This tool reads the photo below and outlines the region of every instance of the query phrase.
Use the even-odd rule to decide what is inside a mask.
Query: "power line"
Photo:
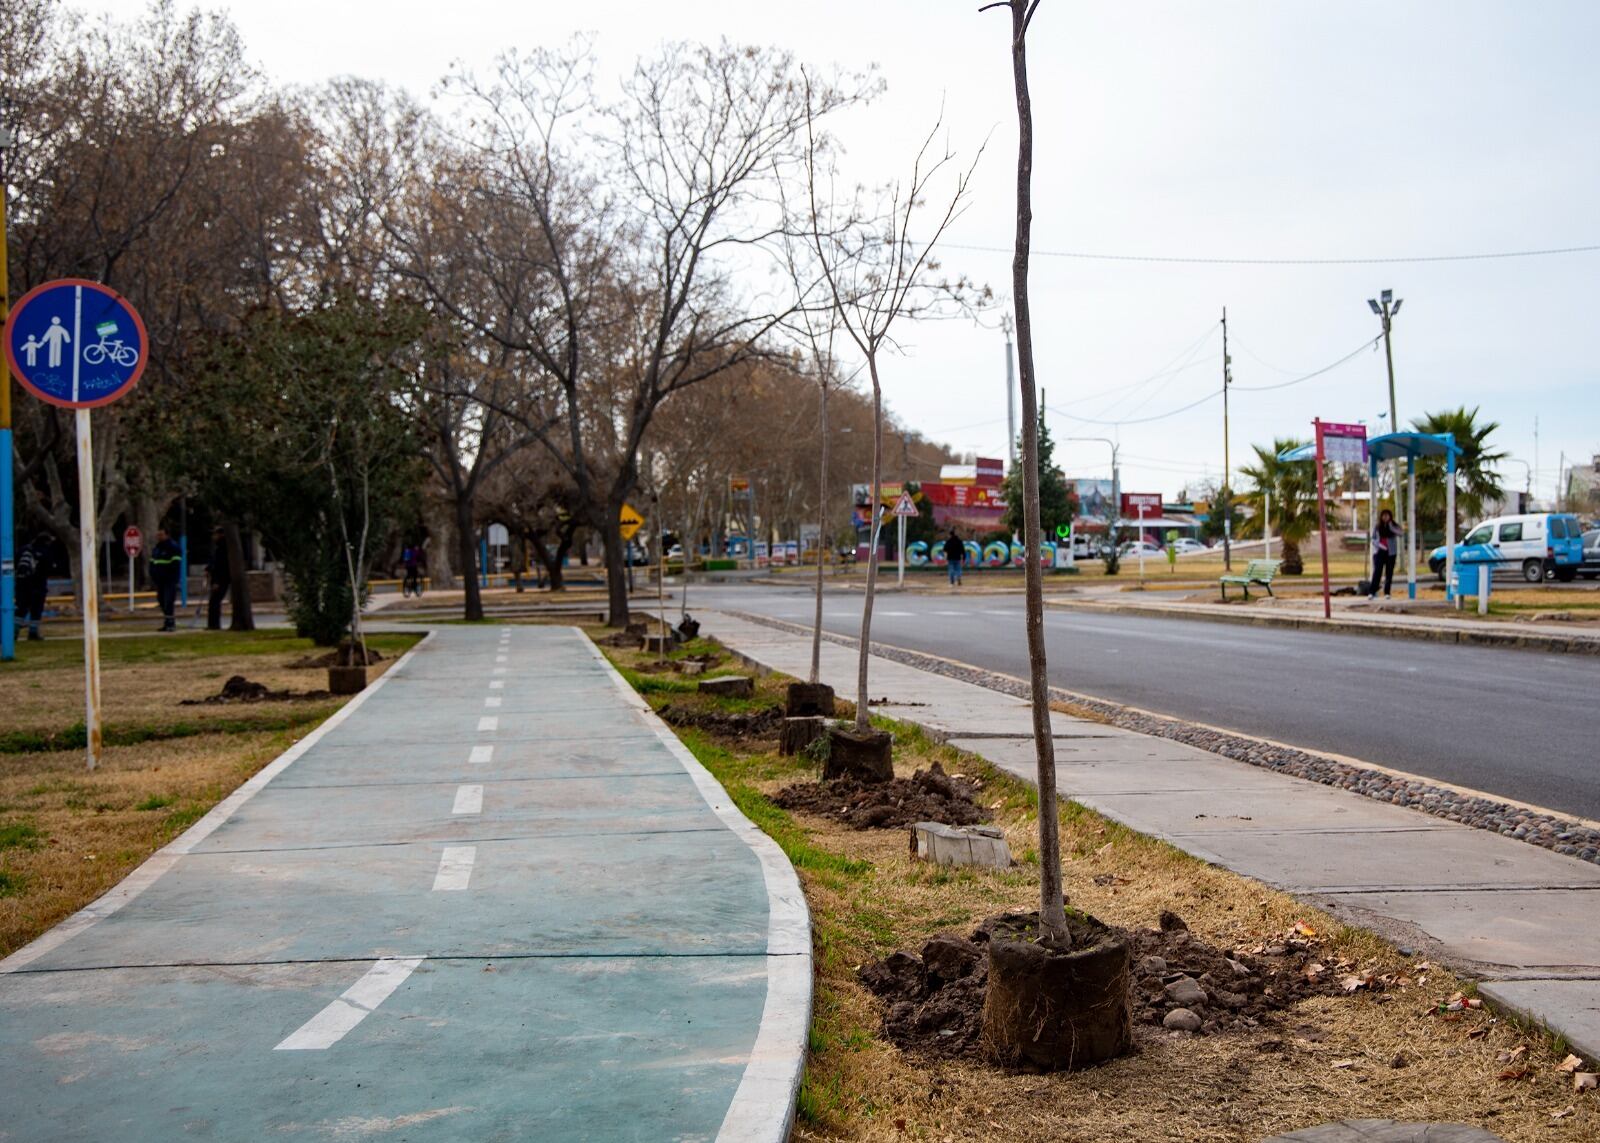
[[[1131,425],[1142,424],[1165,419],[1193,409],[1222,395],[1220,388],[1191,403],[1158,415],[1128,420],[1109,420],[1080,417],[1051,406],[1045,406],[1049,411],[1063,417],[1081,423],[1109,426]]]
[[[1073,251],[1031,250],[1033,256],[1088,261],[1207,265],[1312,266],[1421,264],[1518,259],[1600,252],[1600,244],[1561,247],[1460,254],[1342,258],[1270,258],[1146,255]],[[1009,247],[944,242],[940,248],[1011,255],[1015,252]]]
[[[1241,391],[1251,391],[1256,392],[1274,390],[1292,386],[1318,377],[1344,364],[1368,349],[1375,347],[1382,338],[1381,334],[1365,342],[1354,350],[1330,364],[1315,371],[1287,381],[1261,386],[1247,386],[1232,384],[1231,388]]]

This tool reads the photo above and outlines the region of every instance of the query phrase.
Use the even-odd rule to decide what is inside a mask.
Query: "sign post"
[[[123,549],[129,561],[128,578],[128,607],[130,614],[135,610],[135,569],[136,561],[142,550],[142,533],[138,527],[130,525],[125,531],[123,537]]]
[[[1366,430],[1363,424],[1326,423],[1314,418],[1316,479],[1317,485],[1319,538],[1320,543],[1324,617],[1331,618],[1331,598],[1327,538],[1324,468],[1325,461],[1364,464],[1366,460]]]
[[[3,338],[6,362],[23,387],[48,404],[75,410],[79,495],[80,585],[84,632],[87,765],[91,771],[98,765],[102,741],[98,639],[99,588],[96,564],[97,527],[90,409],[111,403],[130,392],[145,368],[148,339],[143,322],[129,303],[107,287],[85,279],[60,279],[38,286],[20,299],[6,320]]]
[[[1137,537],[1139,575],[1142,581],[1144,574],[1144,550],[1145,539],[1143,527],[1147,509],[1154,508],[1159,513],[1162,503],[1160,493],[1135,493],[1123,492],[1121,496],[1120,515],[1135,514],[1139,522]]]
[[[906,523],[907,519],[917,516],[918,511],[909,493],[902,490],[892,512],[897,517],[897,538],[898,572],[897,586],[903,587],[905,571],[905,557]]]

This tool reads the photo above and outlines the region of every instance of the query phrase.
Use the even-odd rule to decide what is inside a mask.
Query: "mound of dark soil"
[[[673,727],[689,727],[730,739],[753,739],[776,738],[784,719],[783,706],[774,705],[747,712],[731,712],[670,702],[657,712],[662,719]]]
[[[784,788],[772,799],[780,807],[838,819],[857,829],[905,827],[918,822],[931,821],[960,826],[987,822],[992,815],[976,801],[976,789],[964,780],[949,776],[936,761],[928,770],[917,770],[911,779],[896,778],[884,783],[863,784],[850,779],[799,783]]]
[[[219,694],[201,699],[182,699],[179,705],[201,705],[316,700],[330,698],[329,692],[325,690],[304,692],[282,691],[272,691],[264,684],[250,680],[243,676],[231,676],[224,684]]]
[[[292,669],[323,669],[335,666],[361,665],[361,653],[359,649],[347,644],[341,644],[339,647],[319,655],[303,657],[286,665]],[[369,647],[366,650],[366,664],[370,666],[383,660],[384,656],[376,650]]]
[[[1167,1013],[1184,1007],[1200,1018],[1199,1034],[1218,1034],[1266,1025],[1305,998],[1381,989],[1382,981],[1341,973],[1319,963],[1310,943],[1290,938],[1255,956],[1221,950],[1192,935],[1177,917],[1164,913],[1162,930],[1124,930],[1133,952],[1133,1021],[1159,1034]],[[980,1041],[987,976],[987,943],[1001,917],[986,918],[968,938],[942,933],[925,943],[919,955],[901,950],[857,970],[860,981],[884,1002],[883,1036],[901,1048],[941,1057],[985,1058]]]

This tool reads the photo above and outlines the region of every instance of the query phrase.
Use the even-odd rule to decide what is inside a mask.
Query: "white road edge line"
[[[432,887],[433,891],[461,891],[467,888],[475,862],[476,846],[445,846],[442,852],[439,867]]]
[[[481,784],[463,784],[457,788],[451,814],[459,815],[481,814],[484,788]]]
[[[381,958],[358,981],[299,1028],[275,1046],[274,1050],[321,1050],[329,1048],[351,1031],[398,988],[426,958]]]
[[[472,747],[468,759],[469,764],[486,764],[492,761],[494,746],[490,745],[481,745]]]
[[[498,730],[499,720],[497,716],[484,716],[479,719],[477,730],[480,732],[493,732]]]
[[[812,955],[809,911],[794,868],[777,844],[744,816],[713,777],[579,628],[570,628],[595,656],[618,690],[690,775],[702,797],[721,821],[753,851],[761,866],[769,904],[769,920],[766,963],[767,993],[757,1036],[742,1076],[716,1137],[716,1143],[784,1143],[790,1136],[805,1060],[812,1005]]]
[[[144,862],[108,892],[0,962],[0,975],[15,973],[128,904],[162,877],[182,856],[187,855],[258,792],[346,719],[401,670],[435,635],[430,631],[386,672],[290,748],[223,799],[191,827]]]

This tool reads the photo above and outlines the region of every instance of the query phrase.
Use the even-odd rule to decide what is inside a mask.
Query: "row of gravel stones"
[[[1176,741],[1277,772],[1356,792],[1376,800],[1416,809],[1450,821],[1490,831],[1600,865],[1600,830],[1503,802],[1465,794],[1457,790],[1354,765],[1307,752],[1141,712],[1053,687],[1052,700],[1067,703],[1115,727]],[[1030,697],[1027,682],[907,650],[874,644],[872,653],[903,664],[1021,698]],[[810,637],[810,628],[763,616],[739,612],[728,613],[746,621]],[[824,632],[826,640],[853,649],[859,642],[854,638]]]

